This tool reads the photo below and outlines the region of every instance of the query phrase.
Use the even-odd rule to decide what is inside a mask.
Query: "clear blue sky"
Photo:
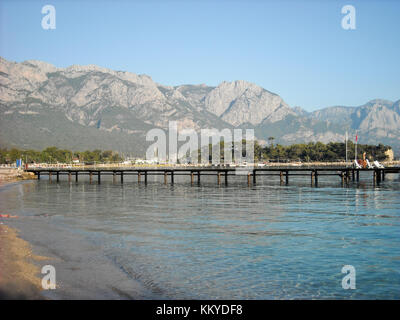
[[[94,64],[114,69],[147,74],[161,84],[174,85],[189,83],[215,85],[223,81],[241,79],[253,82],[280,95],[291,106],[301,106],[308,110],[335,105],[360,105],[375,97],[393,100],[400,99],[400,1],[336,1],[332,0],[318,1],[227,1],[183,1],[156,0],[144,1],[78,1],[10,1],[0,0],[0,56],[16,62],[32,59],[47,61],[59,67],[64,67],[74,64]],[[50,3],[56,7],[56,30],[43,30],[41,26],[41,7]],[[344,30],[341,26],[341,7],[347,3],[356,7],[356,30]]]

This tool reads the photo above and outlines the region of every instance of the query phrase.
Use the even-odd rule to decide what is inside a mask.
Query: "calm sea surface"
[[[177,177],[174,185],[166,185],[150,177],[147,185],[137,182],[135,177],[126,177],[123,185],[103,178],[100,185],[86,181],[50,183],[46,179],[17,183],[0,188],[0,213],[17,214],[21,219],[2,221],[21,230],[21,236],[32,243],[35,251],[52,258],[57,271],[58,290],[47,294],[54,298],[109,298],[280,299],[345,299],[400,299],[400,184],[399,175],[389,175],[380,186],[373,186],[371,175],[361,175],[361,181],[343,188],[338,177],[320,178],[319,187],[311,187],[307,177],[291,178],[289,185],[280,185],[277,179],[264,177],[258,179],[256,186],[247,187],[246,177],[233,177],[228,186],[217,186],[215,177],[203,177],[200,185],[188,183],[189,177]],[[343,265],[353,265],[356,270],[356,290],[342,289]]]

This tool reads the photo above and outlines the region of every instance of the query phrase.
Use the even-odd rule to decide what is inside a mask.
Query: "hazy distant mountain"
[[[344,106],[331,107],[316,111],[310,114],[310,118],[314,119],[340,125],[352,132],[357,131],[363,142],[374,143],[385,143],[393,145],[398,151],[400,147],[400,100],[395,102],[379,99],[375,99],[361,106],[355,107],[342,107]]]
[[[0,145],[40,149],[51,145],[79,150],[99,148],[143,154],[146,148],[145,133],[153,127],[167,128],[168,121],[177,120],[179,128],[218,128],[249,127],[254,128],[259,139],[267,140],[269,136],[275,136],[275,142],[285,143],[315,141],[343,141],[346,129],[352,134],[358,129],[361,143],[385,143],[400,148],[400,101],[373,100],[360,107],[330,107],[310,113],[298,107],[290,108],[279,95],[270,92],[252,83],[244,81],[224,82],[215,87],[204,85],[183,85],[174,87],[161,85],[155,82],[148,76],[112,70],[92,65],[58,68],[44,62],[31,60],[20,63],[10,62],[0,57]]]

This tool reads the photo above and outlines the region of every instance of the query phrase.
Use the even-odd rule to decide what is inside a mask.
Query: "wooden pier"
[[[318,185],[318,179],[322,176],[328,176],[339,177],[342,184],[347,184],[351,181],[359,181],[360,172],[366,172],[370,173],[374,183],[378,184],[385,179],[386,174],[400,174],[400,167],[395,167],[364,169],[357,169],[349,167],[297,167],[293,166],[279,167],[220,167],[216,166],[202,167],[135,167],[113,168],[59,168],[55,167],[49,168],[28,168],[25,171],[34,173],[39,180],[44,174],[48,176],[49,182],[55,176],[58,183],[62,174],[68,176],[68,181],[71,182],[73,178],[78,182],[78,176],[89,176],[89,182],[93,184],[93,176],[97,181],[97,183],[101,183],[101,177],[107,175],[112,176],[114,184],[118,180],[123,184],[125,176],[136,175],[139,183],[143,179],[146,184],[148,180],[148,176],[164,176],[164,183],[174,183],[174,177],[184,175],[190,177],[191,183],[200,183],[202,176],[216,176],[216,184],[220,185],[223,177],[224,184],[228,184],[229,176],[245,177],[248,185],[256,184],[257,177],[266,176],[279,176],[281,184],[289,184],[290,177],[299,176],[309,177],[311,181],[311,185]]]

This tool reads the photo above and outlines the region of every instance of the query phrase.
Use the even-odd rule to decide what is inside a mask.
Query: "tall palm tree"
[[[273,140],[276,139],[272,136],[270,136],[269,138],[268,136],[268,141],[269,141],[271,148],[273,145]]]

